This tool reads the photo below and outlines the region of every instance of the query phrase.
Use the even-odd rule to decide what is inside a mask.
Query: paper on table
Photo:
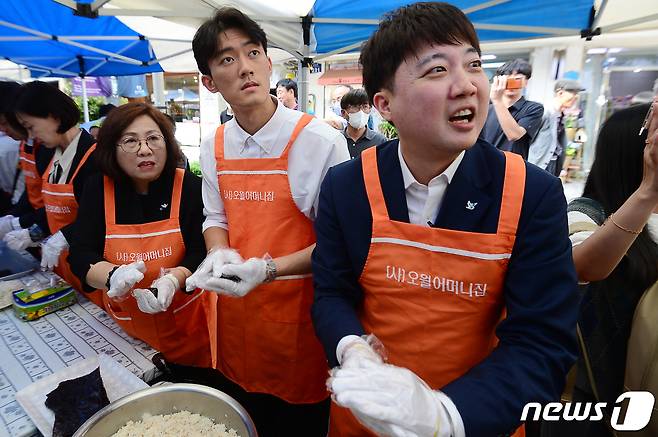
[[[110,403],[118,399],[132,393],[148,387],[148,385],[114,360],[104,355],[100,355],[85,359],[33,383],[16,393],[16,399],[43,435],[48,436],[52,434],[55,417],[53,412],[45,406],[47,394],[54,390],[60,382],[80,377],[89,373],[100,365],[101,375]]]
[[[0,281],[0,309],[2,309],[12,305],[13,299],[12,292],[21,289],[25,286],[21,281],[17,280],[10,280],[8,281]]]

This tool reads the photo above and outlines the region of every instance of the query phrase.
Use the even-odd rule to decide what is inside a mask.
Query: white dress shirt
[[[342,133],[322,121],[314,119],[300,133],[289,154],[288,169],[288,177],[294,202],[302,213],[313,221],[316,215],[321,184],[329,168],[350,158],[345,138]],[[254,135],[250,135],[241,128],[235,118],[224,124],[224,159],[265,158],[275,158],[280,157],[296,125],[303,113],[287,108],[274,99],[277,106],[276,111],[268,122]],[[211,227],[229,228],[222,199],[219,190],[215,154],[215,133],[202,141],[200,152],[200,164],[203,176],[202,193],[205,218],[203,231]]]
[[[416,180],[406,164],[402,154],[402,149],[399,145],[398,152],[405,190],[406,199],[410,223],[419,225],[428,226],[435,221],[439,209],[442,203],[446,190],[453,178],[463,158],[465,151],[462,151],[452,163],[448,166],[444,172],[430,180],[428,185],[421,184]]]
[[[64,151],[62,151],[61,147],[57,147],[53,156],[53,164],[49,178],[50,183],[65,184],[71,169],[72,162],[77,151],[78,144],[82,131],[79,131],[78,133]],[[53,180],[57,162],[62,169],[61,175],[57,181]]]

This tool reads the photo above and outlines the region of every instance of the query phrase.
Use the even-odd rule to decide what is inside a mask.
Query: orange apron
[[[25,178],[25,188],[29,202],[33,209],[37,210],[44,206],[42,195],[42,178],[39,176],[35,160],[36,152],[40,144],[34,142],[32,148],[32,153],[28,153],[27,150],[28,145],[26,141],[22,141],[20,145],[20,153],[19,164]]]
[[[267,393],[296,404],[320,402],[328,397],[325,382],[328,370],[323,350],[314,333],[310,315],[313,293],[313,277],[309,274],[279,277],[271,283],[260,285],[243,298],[219,296],[216,333],[217,343],[213,355],[214,365],[227,377],[247,391]],[[301,213],[293,200],[288,178],[288,154],[298,135],[314,117],[304,114],[296,126],[280,158],[250,159],[224,159],[224,125],[220,126],[216,133],[215,148],[219,186],[228,221],[230,247],[237,249],[243,258],[263,257],[267,251],[272,258],[288,255],[314,244],[316,240],[312,221]]]
[[[48,182],[54,158],[52,159],[42,177],[42,195],[48,223],[51,235],[54,234],[63,227],[74,222],[77,216],[78,208],[78,204],[75,197],[73,183],[80,170],[95,149],[95,143],[84,155],[74,172],[68,183],[57,184]],[[54,270],[58,275],[64,279],[78,291],[82,291],[82,287],[79,279],[75,276],[71,270],[67,260],[68,250],[64,250],[60,253],[58,265]],[[100,293],[95,291],[90,293],[84,293],[85,297],[97,304],[97,305],[102,306]]]
[[[106,293],[101,291],[103,302],[108,313],[126,333],[147,343],[162,353],[167,360],[177,364],[202,367],[210,367],[211,359],[207,319],[208,305],[208,292],[197,289],[191,296],[179,290],[175,292],[173,300],[167,311],[155,314],[148,314],[140,311],[135,298],[131,295],[121,302],[117,302],[108,298]],[[176,169],[171,201],[170,218],[151,223],[122,225],[116,224],[114,181],[104,176],[104,198],[106,230],[104,257],[107,261],[118,265],[131,263],[140,259],[144,261],[147,270],[142,281],[136,284],[133,288],[148,288],[159,277],[161,268],[173,268],[179,266],[185,255],[185,247],[179,224],[179,211],[184,173],[184,169]]]
[[[372,238],[368,256],[359,281],[364,293],[363,305],[359,315],[365,331],[376,335],[388,351],[388,363],[410,369],[434,389],[439,389],[460,377],[487,357],[496,345],[495,329],[504,314],[503,284],[514,243],[525,187],[525,166],[520,156],[506,152],[506,169],[498,228],[495,234],[467,232],[421,226],[390,220],[380,183],[375,147],[362,152],[364,180],[373,218]],[[357,422],[351,412],[332,403],[330,419],[330,437],[374,436]],[[428,360],[438,350],[442,351],[440,360]],[[523,436],[522,428],[514,436]]]

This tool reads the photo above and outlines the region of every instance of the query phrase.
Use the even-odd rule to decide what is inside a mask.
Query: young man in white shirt
[[[309,257],[316,243],[313,228],[321,182],[331,166],[350,159],[342,133],[307,115],[287,108],[270,95],[271,60],[267,56],[267,38],[259,25],[235,8],[223,8],[200,27],[193,41],[193,48],[204,86],[211,92],[220,92],[236,116],[218,129],[215,136],[202,142],[200,156],[203,175],[204,236],[209,253],[203,264],[187,281],[188,288],[200,287],[218,293],[216,326],[210,326],[214,366],[221,372],[216,385],[242,403],[252,416],[261,435],[280,435],[281,429],[309,436],[325,436],[328,418],[328,394],[325,387],[327,368],[321,345],[315,336],[309,316],[313,291]]]

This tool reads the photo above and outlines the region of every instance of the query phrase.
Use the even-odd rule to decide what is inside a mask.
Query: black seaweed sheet
[[[56,389],[48,394],[45,404],[55,415],[55,421],[53,431],[53,437],[71,437],[83,423],[94,414],[109,403],[100,373],[101,369],[97,368],[88,374],[78,378],[61,382]]]

